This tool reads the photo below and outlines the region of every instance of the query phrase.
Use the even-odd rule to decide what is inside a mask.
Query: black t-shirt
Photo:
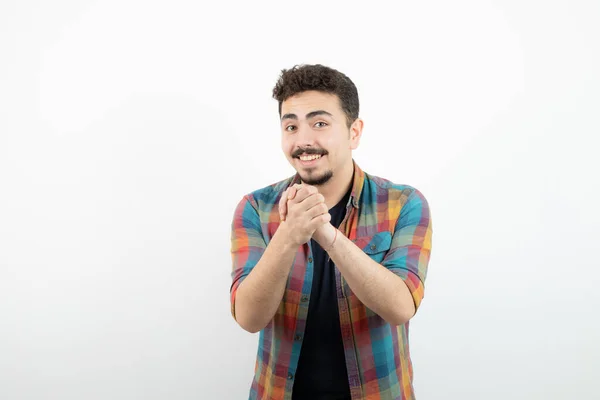
[[[303,341],[293,388],[292,400],[351,400],[350,391],[341,332],[337,300],[335,276],[335,265],[328,255],[316,241],[311,240],[313,254],[314,268],[311,296]],[[339,203],[329,210],[332,226],[339,227],[346,213],[346,205],[350,195],[350,189]]]

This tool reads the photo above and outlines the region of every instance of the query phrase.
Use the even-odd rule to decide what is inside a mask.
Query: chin
[[[303,183],[314,186],[322,185],[326,183],[333,177],[333,173],[330,169],[326,171],[321,173],[312,174],[308,174],[304,172],[299,172],[300,177]]]

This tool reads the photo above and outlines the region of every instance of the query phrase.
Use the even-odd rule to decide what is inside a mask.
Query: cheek
[[[330,153],[334,153],[338,152],[338,149],[340,145],[341,144],[334,140],[328,139],[330,140],[321,140],[319,143],[320,147],[326,150]]]
[[[286,154],[288,157],[290,152],[291,154],[293,147],[293,142],[290,138],[283,136],[282,135],[281,142],[281,147],[284,153],[286,153]]]

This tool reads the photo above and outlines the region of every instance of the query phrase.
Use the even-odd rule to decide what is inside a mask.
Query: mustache
[[[303,154],[310,155],[320,155],[322,156],[328,154],[327,151],[320,149],[311,148],[307,148],[305,149],[298,149],[292,153],[292,157],[294,158],[298,158],[299,156]]]

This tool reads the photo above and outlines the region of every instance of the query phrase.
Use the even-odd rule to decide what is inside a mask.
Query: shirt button
[[[309,257],[308,260],[309,263],[312,263],[313,262],[313,258],[311,257]]]
[[[375,244],[371,244],[370,248],[371,250],[375,250],[376,249],[376,245]]]
[[[288,380],[292,380],[293,378],[293,374],[292,373],[288,373]]]
[[[296,335],[294,339],[297,341],[300,341],[302,338],[302,336],[298,335]]]
[[[301,302],[306,302],[308,301],[308,297],[307,295],[303,295],[301,298]]]

